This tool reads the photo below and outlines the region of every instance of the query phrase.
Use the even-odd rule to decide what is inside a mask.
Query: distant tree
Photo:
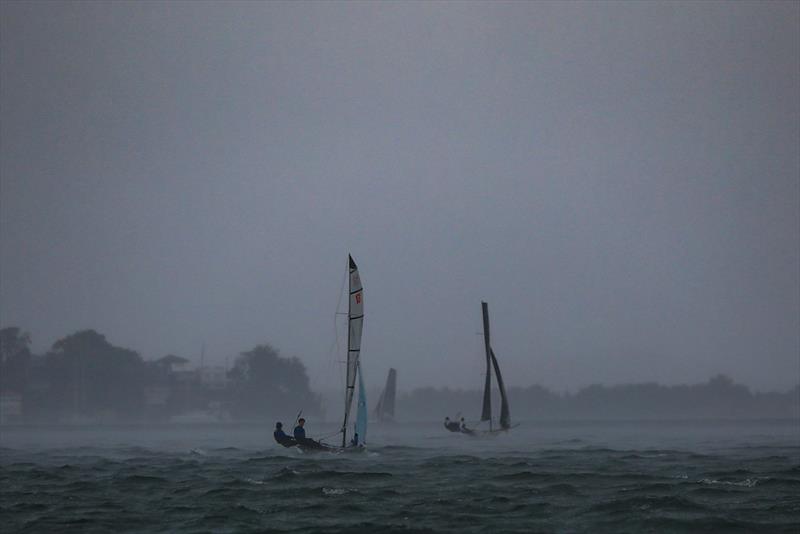
[[[705,407],[707,411],[717,416],[733,417],[743,415],[752,400],[752,395],[748,388],[741,384],[736,384],[729,376],[722,374],[718,374],[710,379],[704,387],[703,394]]]
[[[600,384],[589,385],[572,394],[556,394],[540,386],[530,386],[526,388],[509,387],[508,391],[513,418],[518,421],[528,418],[554,418],[641,419],[742,417],[800,417],[800,385],[784,393],[764,393],[752,394],[746,386],[736,383],[727,375],[716,375],[703,384],[665,386],[653,382],[607,386]],[[399,396],[398,407],[401,417],[440,420],[445,415],[454,416],[460,409],[468,421],[477,417],[482,392],[478,390],[455,390],[424,387]],[[497,414],[497,399],[493,398],[493,405]]]
[[[23,395],[27,389],[31,359],[30,345],[31,341],[28,333],[23,332],[17,327],[0,328],[0,392],[15,392]]]
[[[265,344],[257,346],[251,350],[241,353],[228,375],[231,382],[234,414],[239,416],[256,417],[279,415],[301,409],[307,414],[320,413],[320,401],[318,396],[311,391],[305,367],[297,357],[281,358],[277,349]]]
[[[145,366],[140,356],[134,351],[109,344],[105,337],[93,330],[83,330],[56,341],[47,355],[46,366],[50,384],[50,400],[55,403],[54,408],[61,413],[75,413],[85,415],[104,413],[129,416],[139,413],[142,407],[145,378]]]

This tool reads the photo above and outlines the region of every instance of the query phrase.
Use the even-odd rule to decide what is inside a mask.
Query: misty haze
[[[479,532],[500,524],[503,531],[792,531],[800,521],[800,44],[800,2],[618,2],[4,2],[0,3],[0,510],[10,531],[390,531]]]

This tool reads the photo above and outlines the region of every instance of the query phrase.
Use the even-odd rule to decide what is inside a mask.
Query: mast
[[[491,357],[490,334],[490,330],[488,312],[488,304],[482,300],[483,329],[486,359],[486,372],[481,421],[489,420],[490,431],[492,427],[491,416]]]
[[[342,427],[342,447],[347,446],[347,425],[354,392],[356,375],[358,371],[358,367],[363,321],[363,291],[357,266],[351,256],[349,256],[349,289],[348,312],[348,345],[344,419]]]

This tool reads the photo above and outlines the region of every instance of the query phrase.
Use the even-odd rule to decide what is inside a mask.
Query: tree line
[[[170,354],[156,360],[146,361],[134,350],[113,345],[101,334],[92,329],[79,331],[58,340],[43,354],[32,353],[30,335],[17,327],[0,328],[0,395],[6,420],[32,422],[165,420],[188,413],[206,414],[212,419],[260,419],[284,414],[300,405],[308,414],[320,414],[322,409],[320,397],[311,390],[305,366],[297,357],[281,357],[278,350],[268,344],[259,345],[238,355],[231,370],[222,369],[222,376],[205,376],[212,368],[188,369],[188,359]]]
[[[609,386],[596,384],[585,387],[574,393],[557,393],[538,385],[523,388],[510,386],[507,391],[513,419],[633,419],[696,418],[800,418],[800,384],[785,392],[753,393],[748,387],[736,383],[728,376],[720,374],[701,384],[667,386],[656,383],[628,384]],[[409,420],[427,420],[459,414],[474,422],[480,415],[483,391],[427,387],[417,389],[399,396],[397,402],[398,418]],[[500,405],[500,399],[495,391],[492,403],[497,412]]]
[[[211,420],[250,420],[284,418],[302,408],[305,414],[319,416],[324,415],[321,396],[311,390],[306,368],[298,357],[282,358],[278,350],[268,344],[259,345],[238,355],[231,369],[222,369],[222,376],[208,378],[204,373],[212,368],[189,369],[189,360],[172,354],[147,362],[134,350],[113,345],[101,334],[93,330],[78,331],[58,340],[43,354],[32,353],[30,335],[16,327],[0,328],[0,404],[0,422],[131,421],[168,421],[186,414],[204,414]],[[701,384],[668,386],[655,383],[587,386],[574,393],[556,393],[540,385],[507,388],[513,419],[567,419],[757,417],[800,418],[800,384],[787,392],[755,393],[724,375],[718,375]],[[459,414],[474,422],[481,405],[482,391],[427,387],[400,394],[397,399],[397,420],[431,420]],[[496,391],[493,406],[500,407]]]

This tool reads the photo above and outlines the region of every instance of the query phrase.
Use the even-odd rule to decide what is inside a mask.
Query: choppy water
[[[362,455],[304,454],[272,444],[269,429],[243,426],[144,429],[131,427],[107,429],[75,428],[26,429],[0,428],[0,523],[2,532],[244,532],[248,531],[347,532],[696,532],[800,532],[800,429],[795,421],[765,422],[623,423],[524,423],[510,435],[479,439],[448,433],[438,425],[371,426],[369,453]]]

